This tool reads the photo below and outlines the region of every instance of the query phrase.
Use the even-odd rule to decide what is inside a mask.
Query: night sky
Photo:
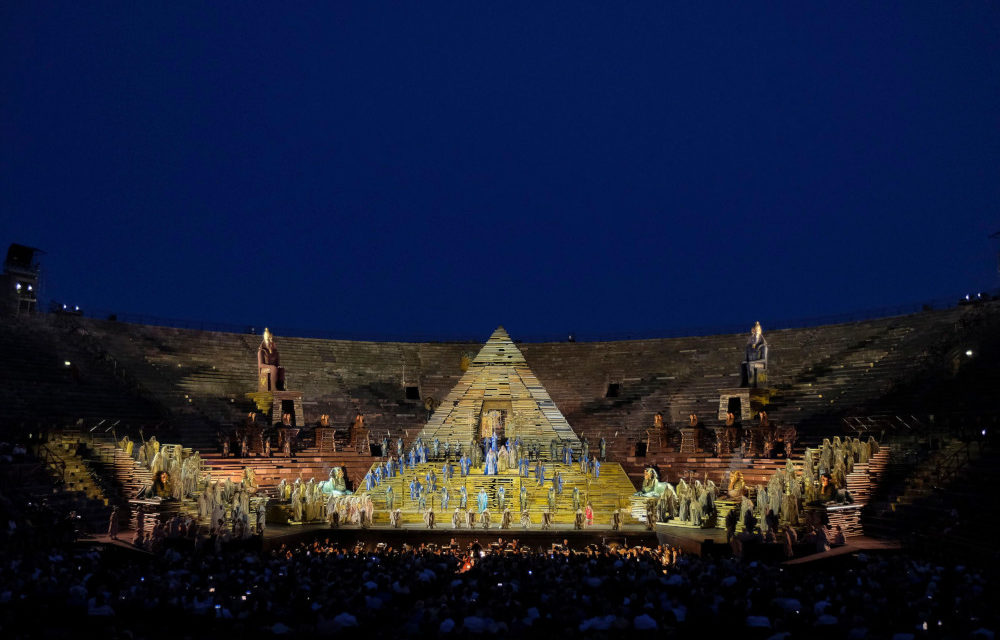
[[[19,242],[44,249],[44,297],[101,310],[262,326],[300,327],[368,337],[430,336],[486,338],[499,323],[518,336],[603,335],[817,316],[935,299],[998,286],[996,244],[987,237],[1000,228],[1000,10],[995,2],[665,3],[329,3],[159,2],[117,3],[14,0],[0,4],[0,243]]]

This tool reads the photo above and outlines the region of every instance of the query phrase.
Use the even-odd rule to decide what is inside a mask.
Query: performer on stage
[[[497,475],[498,471],[497,466],[497,452],[491,448],[486,455],[485,475]]]

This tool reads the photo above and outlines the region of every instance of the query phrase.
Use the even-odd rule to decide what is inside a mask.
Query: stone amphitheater
[[[295,419],[306,435],[325,413],[336,431],[335,451],[306,440],[292,455],[221,457],[218,434],[239,424],[255,406],[247,395],[256,389],[259,335],[200,331],[51,314],[1,320],[0,349],[6,355],[0,381],[5,421],[49,433],[54,466],[73,469],[84,493],[107,504],[125,499],[149,478],[106,447],[112,437],[153,435],[201,453],[213,478],[240,478],[245,467],[253,467],[263,491],[283,481],[325,479],[331,467],[342,466],[354,488],[379,459],[369,444],[402,438],[408,447],[419,436],[467,442],[474,421],[463,402],[475,388],[481,403],[503,379],[508,399],[514,386],[542,390],[523,402],[540,417],[523,434],[546,441],[553,434],[579,448],[579,438],[607,440],[607,460],[599,487],[573,467],[562,468],[568,492],[579,486],[607,513],[637,488],[645,468],[655,466],[664,480],[710,479],[723,486],[731,470],[741,470],[749,484],[766,482],[779,463],[732,454],[716,455],[704,438],[683,449],[676,436],[692,412],[708,427],[719,425],[720,395],[739,386],[745,334],[600,342],[520,343],[499,329],[487,343],[371,342],[277,336],[288,388],[302,392],[302,414]],[[931,413],[996,413],[987,390],[1000,383],[996,366],[982,366],[999,333],[1000,303],[992,302],[842,324],[768,332],[768,379],[763,405],[773,424],[797,429],[793,459],[825,436],[868,432],[882,437],[926,420]],[[517,358],[500,373],[472,382],[467,374],[479,365],[498,367],[497,356]],[[81,476],[100,477],[100,469],[117,470],[116,488],[102,488]],[[488,485],[492,501],[497,482],[510,484],[508,497],[516,497],[520,479],[510,473]],[[353,418],[362,413],[366,430],[360,440],[347,435]],[[506,354],[489,349],[495,340],[512,346]],[[481,474],[468,484],[470,498],[484,481]],[[652,431],[655,414],[662,414],[666,428]],[[98,470],[82,476],[79,457]],[[533,492],[532,509],[540,510],[541,492]],[[401,480],[395,495],[405,495]]]

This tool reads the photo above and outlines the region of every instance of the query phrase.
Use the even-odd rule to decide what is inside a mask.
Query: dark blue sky
[[[715,3],[490,4],[486,3],[328,3],[312,8],[225,2],[57,3],[14,0],[0,9],[0,240],[43,247],[47,297],[103,309],[226,322],[338,330],[353,334],[486,336],[499,323],[517,335],[593,334],[810,316],[911,302],[997,286],[995,249],[986,236],[1000,228],[1000,10],[995,2]]]

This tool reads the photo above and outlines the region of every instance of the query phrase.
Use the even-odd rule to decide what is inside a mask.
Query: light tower
[[[0,296],[3,306],[3,313],[16,316],[36,313],[40,275],[40,267],[36,257],[43,252],[39,249],[14,243],[9,246],[4,264],[4,270],[0,285],[3,292]]]

